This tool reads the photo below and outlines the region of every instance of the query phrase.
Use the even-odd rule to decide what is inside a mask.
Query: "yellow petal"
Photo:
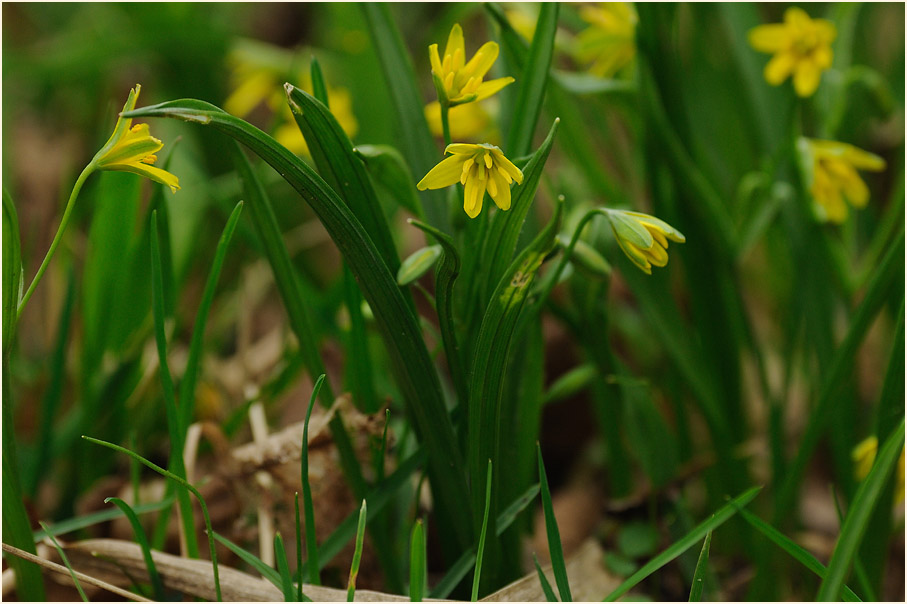
[[[461,26],[457,23],[452,27],[445,50],[445,54],[453,57],[458,49],[460,52],[460,60],[465,54],[465,46],[463,32]],[[452,66],[452,69],[457,70],[463,65],[455,67]]]
[[[832,65],[833,55],[830,45],[820,45],[813,51],[811,59],[820,69],[827,69]]]
[[[656,242],[652,246],[645,251],[646,256],[650,263],[655,266],[660,267],[666,266],[669,257],[668,256],[667,251]]]
[[[170,187],[173,193],[180,189],[178,177],[162,169],[136,162],[127,164],[116,164],[105,166],[104,170],[121,171],[134,173],[145,177]]]
[[[501,210],[506,211],[510,209],[511,205],[511,192],[510,187],[500,171],[493,169],[489,183],[489,192],[494,202]],[[495,191],[491,191],[491,183],[494,183]]]
[[[146,156],[154,154],[163,147],[163,143],[150,135],[149,125],[144,123],[136,125],[132,128],[98,160],[98,166],[103,168],[111,164],[123,164],[143,160]]]
[[[758,26],[750,30],[748,36],[750,44],[755,50],[762,52],[774,53],[785,47],[789,36],[787,27],[782,24],[767,24]]]
[[[820,40],[826,43],[831,43],[836,37],[837,33],[835,25],[830,21],[823,19],[813,19],[813,25]]]
[[[418,190],[433,189],[437,189],[449,186],[459,181],[462,170],[463,157],[454,155],[443,160],[428,172],[417,185]]]
[[[431,44],[429,47],[429,53],[432,72],[440,77],[442,74],[442,66],[440,58],[437,44]]]
[[[874,154],[855,147],[851,145],[847,145],[842,157],[857,169],[871,171],[881,171],[885,169],[886,163],[884,159]]]
[[[242,82],[224,102],[224,111],[239,117],[247,117],[260,103],[266,99],[278,88],[276,79],[272,73],[263,70],[257,72],[246,78]]]
[[[854,207],[861,208],[865,207],[869,200],[870,193],[868,187],[853,167],[845,163],[841,182],[844,193],[848,200]]]
[[[481,80],[489,70],[497,58],[499,53],[499,48],[496,42],[491,41],[485,43],[476,53],[470,61],[465,65],[464,70],[468,75],[473,76]]]
[[[794,55],[788,52],[782,52],[775,55],[766,65],[764,72],[764,77],[769,84],[777,86],[787,79],[793,70],[795,65],[795,59]]]
[[[522,184],[523,178],[523,173],[508,159],[507,159],[499,149],[492,150],[497,168],[505,172],[514,180],[519,184]]]
[[[469,177],[466,181],[465,188],[464,209],[470,218],[475,218],[480,213],[485,190],[484,182],[474,177]]]
[[[475,100],[480,101],[492,96],[511,83],[515,81],[513,77],[508,76],[481,83],[476,91],[477,96]]]
[[[815,92],[819,85],[822,71],[816,64],[808,60],[804,60],[797,64],[794,75],[794,87],[798,96],[803,97],[809,97]]]
[[[471,155],[480,150],[480,145],[463,143],[454,143],[447,146],[444,153],[448,153],[462,155]]]
[[[793,5],[785,11],[784,20],[788,25],[800,28],[806,27],[810,24],[811,20],[808,14],[802,9]]]
[[[647,274],[651,275],[651,265],[646,256],[638,247],[616,235],[615,237],[619,245],[619,246],[628,258],[639,268]]]

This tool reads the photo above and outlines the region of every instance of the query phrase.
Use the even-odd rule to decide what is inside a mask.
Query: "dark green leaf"
[[[15,206],[9,192],[4,188],[3,193],[2,242],[2,287],[3,297],[2,352],[4,359],[8,356],[17,321],[17,308],[20,293],[22,266],[18,218]]]
[[[423,601],[424,588],[426,577],[426,556],[424,532],[422,519],[418,519],[413,526],[410,548],[410,601],[419,602]]]
[[[281,589],[286,602],[291,602],[296,600],[296,589],[293,583],[292,575],[290,571],[282,538],[279,532],[274,535],[274,547],[275,557],[281,582]]]
[[[708,559],[712,533],[710,530],[706,535],[697,563],[694,573],[689,598],[689,602],[697,602],[701,601],[703,591],[705,575],[708,568]]]
[[[130,505],[121,499],[116,497],[109,497],[105,499],[105,503],[114,503],[122,512],[126,516],[132,527],[135,537],[141,548],[147,571],[153,587],[155,599],[162,602],[165,598],[164,586],[153,559],[147,536],[135,512]]]
[[[567,602],[572,600],[566,569],[565,560],[556,519],[554,512],[540,446],[537,446],[537,451],[542,502],[550,557],[555,578],[561,600]]]
[[[546,598],[546,601],[551,602],[557,602],[559,601],[553,590],[551,585],[541,568],[536,555],[533,552],[533,559],[539,580]]]
[[[400,286],[405,286],[417,280],[433,267],[438,260],[443,254],[441,245],[437,244],[421,248],[413,253],[402,262],[397,273],[397,281]]]
[[[420,220],[424,220],[424,214],[415,184],[416,180],[413,176],[403,157],[396,148],[386,145],[358,145],[353,150],[364,163],[371,177],[391,194],[396,202]]]

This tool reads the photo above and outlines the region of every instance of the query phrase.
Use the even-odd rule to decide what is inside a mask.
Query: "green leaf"
[[[689,598],[689,602],[697,602],[701,601],[703,591],[705,574],[708,568],[708,564],[709,550],[713,531],[709,531],[706,535],[695,569],[693,576]]]
[[[428,173],[442,156],[435,144],[424,116],[423,103],[412,63],[400,34],[393,21],[388,4],[364,2],[360,4],[372,38],[374,50],[377,55],[396,114],[402,148],[412,173],[419,178]],[[444,193],[440,190],[427,190],[420,193],[427,221],[445,232],[449,231]]]
[[[213,535],[215,539],[253,568],[263,577],[279,589],[283,590],[283,579],[279,573],[256,556],[250,552],[240,547],[216,531]]]
[[[4,358],[8,357],[17,322],[17,309],[21,286],[22,266],[18,218],[14,203],[8,191],[4,187],[3,194],[2,245],[2,288],[3,296],[2,353]]]
[[[822,582],[817,597],[817,601],[833,601],[838,599],[845,579],[859,547],[873,510],[879,500],[886,481],[893,468],[904,446],[905,421],[903,417],[879,450],[872,468],[866,478],[860,485],[846,516],[837,542],[828,567],[828,571]]]
[[[311,413],[320,390],[325,380],[325,374],[321,374],[315,382],[307,411],[304,426],[301,448],[301,481],[303,493],[305,524],[306,549],[308,560],[309,582],[314,585],[320,585],[320,571],[314,514],[313,498],[309,480],[308,461],[308,430]]]
[[[354,601],[356,585],[362,554],[363,545],[367,514],[367,501],[363,500],[359,513],[359,519],[356,534],[355,547],[348,580],[347,601],[350,602]]]
[[[324,106],[329,107],[329,102],[327,88],[320,64],[315,57],[312,57],[310,69],[312,82],[313,97],[323,104]]]
[[[357,145],[353,150],[364,163],[371,177],[388,191],[397,203],[420,220],[424,220],[424,214],[418,192],[415,186],[416,180],[413,176],[403,157],[397,149],[388,145]]]
[[[50,535],[58,536],[79,530],[118,518],[124,515],[120,509],[106,509],[94,513],[76,517],[54,523],[46,533],[44,529],[33,531],[32,538],[35,543]],[[139,505],[133,508],[133,512],[138,515],[159,511],[171,505],[175,499],[171,497],[157,502]]]
[[[482,525],[478,542],[471,596],[471,601],[474,602],[478,600],[480,580],[485,548],[485,544],[488,525],[488,521],[491,504],[492,480],[492,462],[489,458],[488,462],[485,493],[485,505]]]
[[[426,560],[425,539],[422,519],[418,519],[414,524],[411,537],[410,552],[410,601],[419,602],[423,601],[424,588],[426,577]]]
[[[402,262],[397,273],[397,283],[401,286],[405,286],[417,280],[433,267],[443,253],[441,245],[437,244],[421,248],[413,253]]]
[[[537,444],[537,452],[539,472],[539,480],[541,487],[541,496],[545,520],[546,531],[551,562],[561,601],[567,602],[572,600],[566,569],[564,555],[556,519],[553,508],[552,501],[540,447]]]
[[[281,582],[281,589],[286,602],[291,602],[296,600],[296,589],[293,583],[292,575],[290,571],[282,538],[279,532],[274,535],[274,547],[275,557]]]
[[[557,70],[551,70],[551,76],[555,82],[569,93],[581,96],[603,94],[615,94],[632,95],[636,93],[636,86],[632,82],[624,80],[599,77],[588,73],[572,72]]]
[[[500,460],[501,402],[506,368],[519,317],[537,272],[548,253],[553,249],[562,214],[563,202],[559,201],[551,221],[513,262],[500,281],[487,306],[476,343],[469,383],[469,404],[467,436],[471,485],[480,484],[485,474],[487,460]],[[477,515],[483,507],[483,493],[478,489],[472,489],[472,512]],[[494,487],[492,494],[492,523],[496,520],[498,512]]]
[[[554,42],[560,5],[556,2],[546,2],[542,4],[525,66],[518,81],[519,91],[505,149],[512,156],[521,156],[529,153],[534,132],[540,115],[554,50]]]
[[[436,499],[444,517],[449,518],[460,547],[465,549],[472,522],[469,507],[455,504],[467,490],[464,470],[453,428],[446,410],[437,374],[421,336],[421,331],[410,307],[368,234],[335,192],[301,160],[270,137],[244,121],[227,114],[210,104],[195,100],[178,100],[129,112],[129,117],[170,117],[212,126],[247,145],[273,167],[298,191],[319,217],[355,275],[372,310],[388,352],[392,369],[418,433],[427,446]]]
[[[147,571],[153,587],[155,600],[164,601],[166,597],[163,583],[157,569],[151,554],[151,550],[149,544],[145,531],[135,512],[130,505],[118,497],[109,497],[104,500],[105,503],[114,503],[122,512],[126,517],[132,526],[135,537],[141,548]]]
[[[542,570],[535,553],[533,553],[533,559],[535,568],[547,602],[557,602],[559,601],[550,583]]]
[[[738,509],[746,505],[756,497],[762,487],[752,487],[725,505],[709,518],[698,525],[686,535],[650,561],[626,580],[606,597],[604,601],[615,601],[640,582],[665,565],[678,557],[735,514]]]
[[[569,256],[576,268],[583,272],[586,276],[599,279],[606,279],[610,276],[612,269],[610,264],[597,250],[587,243],[582,240],[577,240]],[[565,249],[569,249],[570,239],[565,233],[558,236],[558,242],[559,246]]]
[[[320,175],[346,204],[368,233],[391,272],[396,272],[400,263],[388,225],[363,163],[354,152],[351,142],[337,121],[326,106],[301,89],[285,84],[288,102],[294,118],[306,141]]]
[[[85,602],[89,602],[89,601],[69,561],[68,557],[54,536],[50,535],[50,538],[57,552],[67,569],[69,570],[70,576],[81,598]],[[46,525],[41,521],[39,524],[47,531]]]
[[[597,367],[591,363],[587,363],[572,369],[557,379],[549,388],[544,397],[542,405],[545,405],[566,399],[571,397],[586,389],[599,375]]]

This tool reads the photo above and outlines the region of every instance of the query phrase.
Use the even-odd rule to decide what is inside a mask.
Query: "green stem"
[[[51,259],[55,252],[61,240],[70,219],[72,211],[75,205],[75,201],[86,179],[95,169],[95,165],[92,160],[85,168],[79,176],[73,188],[63,214],[60,224],[48,251],[33,280],[24,295],[17,308],[17,321],[20,318],[24,308],[47,268]]]
[[[441,120],[444,140],[445,142],[445,148],[451,144],[451,138],[449,124],[449,104],[442,101],[440,104],[441,108]]]

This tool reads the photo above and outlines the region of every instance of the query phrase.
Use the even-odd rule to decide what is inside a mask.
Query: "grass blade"
[[[214,540],[214,534],[211,524],[210,517],[206,503],[200,492],[185,479],[149,461],[136,453],[118,445],[83,435],[82,438],[88,441],[125,454],[141,463],[150,469],[175,482],[191,492],[197,499],[200,505],[205,522],[208,537],[210,558],[212,563],[217,601],[222,601],[222,596],[219,575],[219,571]]]
[[[846,517],[828,567],[828,571],[820,587],[817,597],[818,601],[828,601],[837,600],[848,571],[861,542],[872,512],[879,499],[887,479],[895,464],[904,444],[904,436],[905,423],[903,418],[881,447],[871,470],[858,489]]]
[[[109,497],[105,499],[105,503],[114,503],[128,519],[133,529],[136,539],[141,547],[147,570],[154,592],[155,599],[159,601],[164,601],[166,597],[163,584],[151,554],[151,550],[149,544],[145,531],[132,507],[120,498],[114,497]]]
[[[483,560],[484,556],[486,535],[487,531],[489,514],[491,505],[492,475],[492,462],[489,458],[487,473],[485,495],[485,506],[482,526],[477,547],[476,561],[471,596],[471,601],[477,601]]]
[[[412,62],[399,32],[394,23],[387,4],[365,2],[360,4],[373,41],[373,46],[379,60],[397,117],[397,123],[403,151],[412,173],[420,177],[428,172],[440,158],[441,154],[435,144],[424,116],[423,106]],[[449,231],[447,214],[443,190],[427,190],[420,193],[427,221],[445,232]]]
[[[296,591],[288,564],[286,553],[280,533],[276,533],[274,539],[274,545],[275,557],[281,582],[281,588],[286,602],[295,601]]]
[[[422,519],[418,519],[415,523],[412,531],[410,553],[410,601],[419,602],[423,601],[424,588],[426,577],[426,556],[424,531]]]
[[[364,499],[360,510],[358,524],[356,534],[355,547],[348,582],[347,601],[350,602],[354,601],[356,582],[360,566],[367,515],[367,503]]]
[[[534,35],[529,48],[527,60],[519,82],[519,90],[507,142],[506,151],[513,156],[519,157],[529,153],[535,128],[540,115],[554,49],[554,44],[559,8],[559,4],[555,2],[542,3]]]
[[[572,597],[567,576],[565,560],[556,519],[554,514],[551,496],[541,452],[540,445],[537,445],[537,452],[539,472],[539,481],[541,488],[541,496],[544,514],[550,557],[555,578],[561,600],[565,602],[572,601]]]
[[[720,526],[737,512],[737,510],[745,506],[757,496],[762,487],[752,487],[725,505],[709,518],[698,525],[686,535],[650,561],[627,579],[607,596],[604,601],[614,601],[657,570],[678,557],[706,536],[706,534]]]
[[[3,191],[2,228],[2,294],[3,298],[2,349],[3,356],[7,357],[16,327],[18,299],[20,294],[20,282],[22,273],[21,246],[17,211],[14,202],[5,187]]]
[[[326,106],[329,106],[329,102],[327,88],[322,70],[319,63],[315,57],[312,57],[311,61],[310,70],[313,94],[314,98]]]
[[[258,557],[237,545],[222,535],[215,532],[214,538],[232,552],[254,569],[263,577],[279,589],[283,590],[283,580],[280,573],[265,563]]]
[[[49,533],[42,529],[34,531],[32,535],[33,542],[37,542],[50,535],[57,536],[80,530],[104,522],[118,518],[124,515],[122,511],[114,508],[99,511],[94,513],[57,522],[50,526]],[[170,497],[157,502],[139,505],[133,508],[133,512],[137,515],[159,511],[173,504],[174,498]]]
[[[706,535],[694,572],[689,598],[689,602],[697,602],[701,601],[703,591],[705,574],[707,570],[710,545],[713,531],[709,531]]]
[[[294,493],[295,529],[295,539],[297,558],[297,573],[302,573],[303,562],[302,552],[303,544],[301,532],[301,526],[299,502],[299,495],[297,491]],[[297,585],[297,601],[302,601],[303,595],[302,587],[303,579],[300,574]]]
[[[171,117],[213,126],[251,148],[280,173],[286,181],[298,191],[319,217],[356,277],[373,312],[391,361],[391,367],[417,431],[427,446],[433,486],[442,515],[451,521],[452,533],[460,549],[466,549],[473,524],[469,507],[454,505],[466,490],[466,474],[452,426],[445,405],[436,371],[425,345],[415,316],[367,232],[334,191],[298,157],[256,128],[244,121],[229,115],[212,105],[198,100],[177,100],[129,112],[127,117]]]
[[[550,583],[542,570],[535,553],[533,553],[533,558],[536,571],[541,585],[547,601],[550,602],[557,602],[559,601]]]
[[[71,578],[81,597],[84,602],[89,602],[89,601],[70,563],[66,554],[54,536],[49,535],[51,540],[61,559],[66,567],[69,571]],[[47,532],[47,527],[43,522],[39,522],[43,529]]]
[[[305,521],[305,534],[307,558],[311,561],[308,566],[309,582],[314,585],[320,585],[320,566],[318,562],[318,550],[315,527],[314,509],[308,469],[308,430],[311,413],[320,390],[325,380],[325,374],[321,374],[315,383],[307,411],[303,431],[301,455],[301,478],[303,494]],[[300,574],[300,585],[303,579]]]

